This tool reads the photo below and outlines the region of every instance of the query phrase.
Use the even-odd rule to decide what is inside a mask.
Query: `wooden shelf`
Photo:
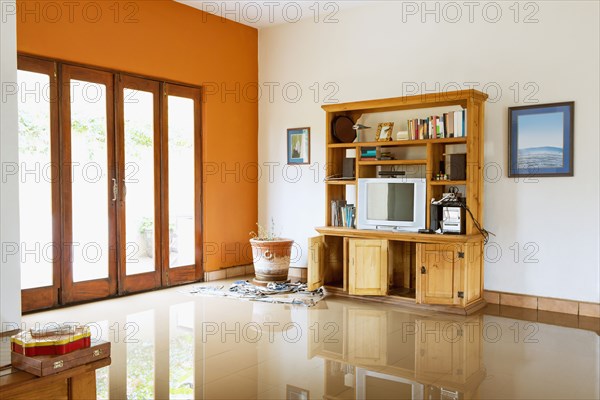
[[[410,140],[381,141],[370,142],[348,143],[334,143],[328,144],[328,148],[349,148],[372,147],[383,147],[406,146],[425,146],[428,144],[461,144],[467,142],[467,137],[459,137],[455,138],[432,139]]]
[[[374,147],[381,146],[379,147],[394,146],[424,146],[428,144],[455,144],[466,143],[468,137],[459,137],[457,138],[429,139],[411,140],[380,141],[370,142],[362,142],[358,143],[359,147]]]
[[[479,91],[472,89],[467,90],[453,91],[436,93],[420,94],[411,96],[361,101],[323,105],[322,109],[329,113],[348,112],[357,111],[373,113],[410,109],[442,107],[457,105],[463,107],[467,107],[470,100],[476,100],[482,102],[488,98],[488,95]]]
[[[354,180],[335,180],[331,179],[333,180],[326,180],[325,183],[329,185],[356,185],[358,181]]]
[[[356,148],[359,143],[354,143],[334,143],[328,144],[328,147],[331,148]]]
[[[365,165],[363,166],[372,165],[425,165],[428,161],[424,159],[418,159],[416,160],[364,160],[359,160],[359,165]]]
[[[327,226],[325,227],[316,227],[316,231],[324,235],[333,236],[355,237],[362,238],[372,238],[403,241],[407,242],[430,243],[455,243],[478,242],[482,241],[482,237],[479,233],[469,235],[437,234],[422,234],[414,232],[398,232],[379,230],[368,230],[343,227],[337,227]]]
[[[437,186],[441,186],[460,185],[467,185],[467,181],[465,180],[433,180],[429,182],[430,185]]]

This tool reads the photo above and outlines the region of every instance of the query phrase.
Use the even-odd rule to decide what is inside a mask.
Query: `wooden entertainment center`
[[[359,178],[376,178],[378,168],[404,168],[407,175],[419,175],[426,180],[426,227],[430,222],[430,200],[439,198],[453,186],[460,190],[473,217],[483,225],[483,156],[484,108],[487,94],[474,90],[458,91],[328,105],[322,107],[326,113],[326,160],[328,177],[341,176],[343,161],[349,150],[355,153],[354,179],[326,179],[326,226],[315,228],[320,235],[309,239],[308,280],[309,288],[313,289],[323,285],[331,292],[366,299],[460,314],[469,314],[483,307],[483,237],[471,216],[467,215],[465,234],[430,234],[369,230],[332,226],[331,200],[346,200],[351,191],[355,193]],[[346,116],[356,123],[360,119],[382,115],[379,122],[396,112],[404,117],[433,109],[441,111],[458,109],[466,110],[465,124],[467,133],[465,137],[338,143],[332,132],[332,123],[337,116]],[[466,154],[466,181],[437,180],[438,166],[447,154],[456,150]],[[361,160],[361,150],[365,147],[376,147],[398,152],[399,156],[394,159]],[[357,198],[349,202],[359,202]]]

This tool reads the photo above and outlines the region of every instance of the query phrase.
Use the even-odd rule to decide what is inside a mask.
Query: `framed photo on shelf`
[[[310,128],[306,127],[302,128],[293,128],[287,130],[287,164],[310,164]]]
[[[574,102],[559,103],[514,107],[509,108],[509,154],[508,177],[546,177],[573,176],[574,148],[573,144],[574,132]]]
[[[376,134],[376,141],[389,141],[393,140],[392,136],[392,132],[394,124],[393,122],[386,122],[384,123],[380,123],[378,126]]]

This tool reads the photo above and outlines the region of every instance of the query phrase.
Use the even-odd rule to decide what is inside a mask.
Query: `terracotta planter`
[[[263,241],[254,239],[250,239],[253,256],[253,261],[255,272],[255,280],[259,282],[282,282],[287,281],[292,247],[294,240],[284,239],[268,241]]]

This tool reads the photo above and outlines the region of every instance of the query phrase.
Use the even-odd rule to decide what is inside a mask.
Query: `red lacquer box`
[[[62,330],[41,334],[32,330],[22,332],[11,337],[11,348],[13,352],[27,356],[56,355],[63,355],[71,352],[77,350],[90,347],[91,341],[91,333],[89,327],[85,326],[74,326],[66,330]]]

